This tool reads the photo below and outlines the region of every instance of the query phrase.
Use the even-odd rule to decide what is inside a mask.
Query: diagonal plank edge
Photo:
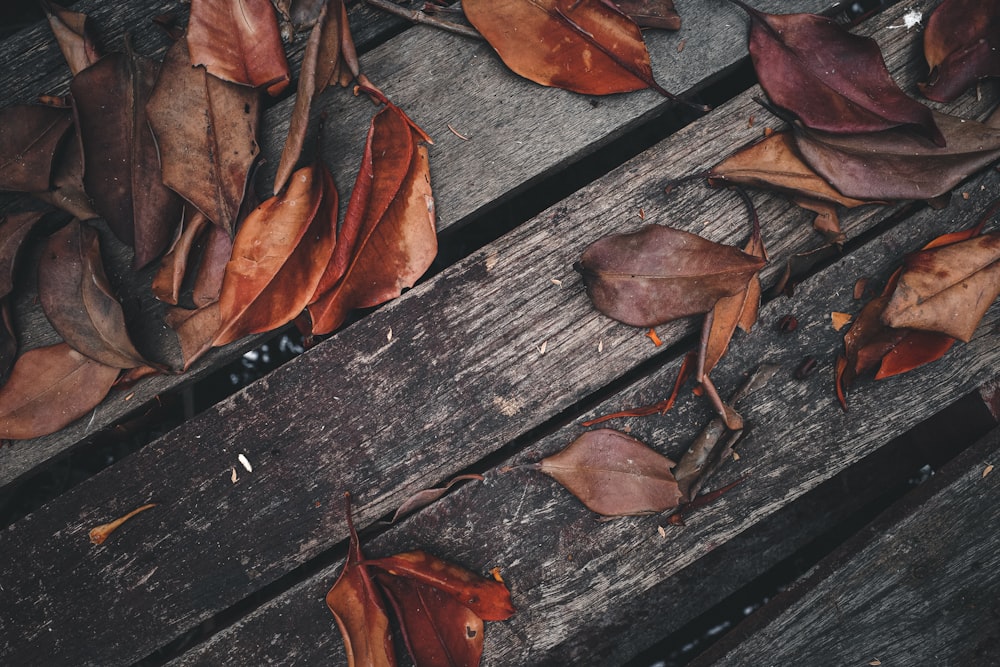
[[[651,122],[672,104],[650,91],[597,99],[539,86],[509,73],[487,45],[418,25],[361,57],[365,72],[437,142],[431,148],[431,164],[439,231],[462,225],[532,184],[581,158],[641,122]],[[746,56],[746,19],[736,7],[721,2],[690,6],[681,33],[655,32],[647,36],[658,80],[678,92],[698,88]],[[210,354],[190,373],[179,376],[161,376],[142,381],[127,392],[115,392],[91,414],[59,432],[0,450],[0,486],[11,482],[73,447],[86,437],[119,420],[160,393],[180,387],[259,344],[264,338],[254,337]],[[315,103],[314,114],[328,113],[323,153],[343,195],[353,182],[374,106],[341,90],[329,90]],[[264,163],[258,182],[269,185],[278,161],[294,100],[283,100],[267,111],[262,126],[261,148]],[[45,23],[0,44],[0,53],[45,51],[47,58],[62,58]],[[57,342],[41,311],[29,297],[25,310],[16,314],[24,330],[47,332],[21,342],[24,349]],[[112,11],[109,3],[98,3],[97,14],[136,26],[145,25],[131,8]],[[799,0],[796,7],[803,11],[822,10],[828,0]],[[0,90],[14,87],[21,79],[7,77],[0,84]],[[66,71],[49,64],[50,77],[68,77]],[[446,129],[450,124],[471,139],[463,141]],[[762,8],[780,9],[782,3],[770,0]],[[676,47],[682,38],[687,44],[680,54]],[[168,11],[165,4],[156,6],[155,12]],[[346,208],[348,197],[342,196],[341,206]],[[95,6],[80,4],[79,11]]]
[[[660,146],[400,299],[13,526],[5,535],[0,580],[20,582],[0,592],[0,620],[12,642],[0,650],[11,661],[47,650],[50,665],[62,658],[108,664],[138,659],[190,626],[247,595],[345,538],[340,497],[346,488],[357,492],[359,523],[364,524],[399,504],[411,491],[473,463],[651,355],[649,342],[635,331],[608,322],[591,311],[569,267],[584,245],[609,229],[639,226],[635,211],[659,190],[665,156],[684,148],[685,137],[701,147],[705,133],[718,138],[716,156],[745,141],[731,135],[732,125],[746,127],[745,114],[734,120],[719,115]],[[714,205],[712,222],[701,229],[704,199],[692,194],[674,201],[651,200],[646,217],[660,221],[680,211],[688,228],[736,241],[746,233],[740,205]],[[770,199],[761,207],[770,231],[789,248],[806,245],[812,234],[788,206]],[[98,549],[87,544],[85,530],[149,501],[159,503]],[[229,478],[239,452],[255,465],[235,486]],[[854,229],[875,225],[876,215],[871,208],[849,217]],[[664,340],[675,340],[694,326],[688,322],[661,331]],[[91,627],[71,615],[82,609],[100,610]],[[970,202],[955,202],[956,211],[983,205],[978,193]],[[137,620],[129,610],[142,606],[149,614]],[[746,97],[726,110],[750,108]],[[605,340],[604,354],[594,361],[599,339]],[[551,277],[563,277],[562,288],[551,283]],[[15,630],[10,614],[20,617]]]
[[[799,286],[795,299],[773,301],[764,308],[758,328],[736,345],[718,371],[728,381],[763,360],[782,366],[774,380],[747,401],[750,432],[740,446],[741,460],[723,469],[716,487],[747,474],[748,480],[713,505],[690,516],[687,528],[668,528],[665,539],[658,534],[661,517],[629,518],[603,523],[551,480],[526,468],[488,474],[485,483],[467,485],[363,546],[370,558],[419,547],[484,572],[499,565],[519,613],[504,623],[488,624],[484,664],[607,664],[625,659],[643,647],[630,642],[650,630],[615,612],[625,606],[665,604],[650,597],[670,595],[671,581],[685,576],[684,569],[716,548],[792,504],[797,498],[993,377],[1000,362],[1000,308],[993,307],[973,342],[926,368],[882,383],[861,382],[850,397],[850,413],[842,414],[832,395],[831,361],[842,342],[830,325],[828,307],[854,313],[861,307],[851,296],[851,285],[861,276],[885,278],[899,262],[895,254],[918,247],[924,238],[943,230],[937,213],[926,210]],[[213,665],[221,662],[283,664],[345,664],[341,640],[322,598],[336,577],[340,565],[329,567],[292,588],[173,663],[179,665]],[[709,416],[687,397],[666,417],[624,420],[617,424],[670,457],[678,455]],[[580,419],[659,396],[672,382],[675,368],[668,367],[643,380]],[[530,463],[563,447],[582,431],[573,423],[532,445],[498,468]],[[801,320],[794,342],[775,339],[774,324],[791,307]],[[821,370],[804,382],[791,376],[806,351],[820,359]],[[682,619],[691,618],[683,600],[674,605]],[[945,227],[958,229],[969,222],[961,219]],[[994,177],[991,191],[999,191]]]

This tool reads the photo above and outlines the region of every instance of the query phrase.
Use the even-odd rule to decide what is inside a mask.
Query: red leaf
[[[409,578],[443,591],[471,610],[483,620],[496,621],[508,619],[515,611],[511,602],[509,591],[503,583],[479,576],[458,565],[445,561],[419,550],[415,550],[384,558],[365,561],[365,565],[379,568],[395,576]]]
[[[269,0],[192,0],[187,36],[192,65],[204,65],[209,73],[221,79],[253,87],[265,86],[271,95],[277,95],[287,86],[290,79],[289,71],[274,10]]]
[[[791,112],[810,128],[836,133],[852,133],[869,132],[905,126],[917,129],[942,147],[945,141],[937,127],[929,109],[904,94],[890,77],[877,43],[869,38],[852,34],[831,19],[813,14],[770,15],[749,7],[740,0],[731,0],[750,14],[751,24],[749,49],[760,84],[774,104]]]

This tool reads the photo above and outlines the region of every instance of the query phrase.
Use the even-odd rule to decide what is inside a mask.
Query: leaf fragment
[[[86,14],[75,12],[48,0],[39,0],[65,59],[73,75],[95,63],[101,56],[101,49],[93,23]]]
[[[444,496],[454,485],[462,481],[472,480],[483,481],[484,477],[478,474],[462,474],[454,477],[441,487],[424,489],[414,494],[401,504],[389,522],[395,523],[404,517],[425,507]]]
[[[49,190],[58,149],[70,134],[73,123],[72,112],[68,109],[35,104],[11,106],[0,110],[0,190],[29,192]]]
[[[107,395],[119,373],[119,369],[102,364],[81,354],[64,342],[52,346],[37,348],[24,353],[17,359],[7,381],[0,389],[0,439],[28,439],[55,432],[90,412]]]
[[[655,28],[675,31],[681,29],[681,18],[675,8],[673,0],[614,0],[614,4],[624,13],[630,17],[638,26],[646,28]]]
[[[608,429],[598,429],[583,434],[562,451],[539,462],[537,469],[555,479],[592,511],[605,516],[622,516],[658,513],[677,506],[681,498],[681,493],[671,471],[675,464],[643,443],[620,432]]]

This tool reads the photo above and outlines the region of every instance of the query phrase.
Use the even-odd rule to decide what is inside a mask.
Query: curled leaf
[[[397,577],[406,577],[443,591],[471,610],[483,620],[496,621],[508,619],[514,612],[509,591],[503,583],[490,578],[482,577],[458,565],[443,560],[419,550],[382,558],[365,561],[366,566],[377,567]]]
[[[639,26],[643,28],[655,28],[675,31],[681,28],[681,18],[675,8],[673,0],[614,0],[614,4],[624,13],[628,16]]]
[[[42,105],[19,105],[0,110],[0,190],[7,190],[27,192],[48,190],[51,183],[57,151],[68,135],[73,124],[72,112],[66,109]]]
[[[927,81],[918,85],[922,93],[930,99],[941,102],[951,102],[978,80],[993,76],[1000,76],[1000,7],[997,2],[982,2],[978,0],[946,0],[935,8],[928,19],[924,33],[924,53],[930,70]]]
[[[966,342],[970,340],[983,316],[1000,293],[1000,233],[994,232],[974,237],[965,241],[918,252],[907,256],[897,285],[882,315],[882,321],[893,328],[905,327],[941,333]]]
[[[608,236],[595,242],[585,250],[575,268],[582,274],[588,293],[596,308],[609,317],[634,326],[653,327],[678,318],[710,311],[720,298],[732,295],[744,289],[753,275],[765,264],[763,259],[749,255],[733,247],[715,243],[681,230],[650,224],[635,233]]]
[[[91,411],[106,396],[119,373],[119,369],[104,365],[81,354],[63,342],[52,346],[37,348],[24,353],[17,359],[7,381],[0,389],[0,438],[13,439],[33,438],[55,432]]]
[[[751,18],[749,49],[760,84],[774,104],[792,113],[808,127],[833,133],[864,133],[899,127],[915,129],[942,147],[945,142],[929,109],[904,94],[890,76],[877,43],[869,38],[852,34],[831,19],[813,14],[772,15],[755,10],[739,0],[730,0],[745,10]]]
[[[75,220],[49,238],[38,268],[38,293],[45,314],[56,330],[68,344],[83,354],[105,365],[123,369],[147,364],[142,356],[134,347],[126,329],[123,311],[106,277],[100,253],[99,237],[96,230]]]
[[[416,142],[426,138],[396,106],[389,104],[373,118],[361,167],[347,210],[338,245],[309,305],[314,334],[329,333],[338,327],[352,309],[375,306],[399,296],[405,288],[411,287],[430,265],[437,252],[434,205],[426,147]]]
[[[60,48],[71,71],[74,75],[96,62],[101,56],[101,51],[93,24],[87,15],[72,11],[48,0],[39,0]]]
[[[287,86],[290,79],[289,70],[274,10],[269,0],[192,0],[187,36],[192,65],[204,65],[209,73],[221,79],[252,87],[266,87],[270,95],[277,95]]]
[[[395,523],[402,518],[430,504],[444,496],[456,483],[468,480],[475,480],[482,481],[484,477],[478,474],[464,474],[462,475],[457,475],[442,487],[424,489],[412,495],[398,508],[390,522]]]
[[[643,443],[620,432],[607,429],[598,429],[583,434],[562,451],[539,462],[537,469],[555,479],[594,512],[607,516],[618,516],[652,514],[676,507],[681,500],[681,493],[671,471],[675,463],[656,452]]]

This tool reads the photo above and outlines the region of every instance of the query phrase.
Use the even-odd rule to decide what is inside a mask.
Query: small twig
[[[426,24],[450,32],[475,39],[482,40],[482,35],[473,28],[436,18],[428,15],[423,12],[403,8],[388,0],[366,0],[367,3],[379,9],[406,19],[412,22]]]

